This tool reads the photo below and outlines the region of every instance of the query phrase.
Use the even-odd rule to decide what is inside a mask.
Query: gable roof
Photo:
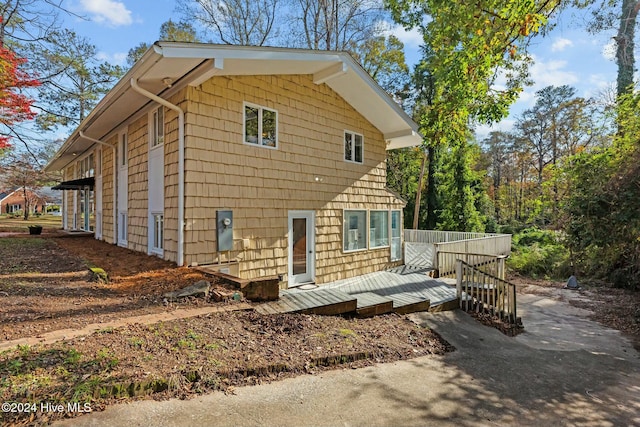
[[[283,48],[219,45],[202,43],[156,42],[97,105],[65,142],[47,166],[46,170],[61,170],[78,155],[89,149],[95,143],[80,136],[81,131],[92,138],[101,140],[152,101],[131,89],[131,80],[136,80],[141,87],[165,99],[186,85],[197,86],[215,75],[312,75],[316,84],[327,84],[379,130],[387,141],[387,149],[399,148],[419,145],[422,140],[418,130],[418,126],[364,70],[348,53],[344,52]]]

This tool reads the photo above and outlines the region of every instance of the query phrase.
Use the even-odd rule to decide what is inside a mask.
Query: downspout
[[[84,134],[84,133],[81,129],[79,132],[80,137],[95,143],[112,148],[113,176],[113,240],[114,238],[113,244],[117,244],[118,240],[118,234],[116,226],[117,224],[117,197],[116,190],[117,168],[116,149],[117,143],[114,145],[109,144],[97,139],[88,136]],[[104,230],[101,224],[102,232],[101,238],[104,239]]]
[[[132,78],[130,83],[133,90],[150,99],[178,113],[178,204],[178,236],[177,265],[181,267],[184,263],[184,192],[184,167],[185,159],[184,150],[185,142],[184,127],[185,125],[184,112],[179,106],[175,105],[164,99],[140,87],[136,79]]]

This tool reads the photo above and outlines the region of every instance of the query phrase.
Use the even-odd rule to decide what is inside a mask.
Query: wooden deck
[[[260,305],[256,309],[259,313],[268,314],[295,312],[321,314],[332,314],[355,313],[361,316],[371,316],[393,311],[403,314],[419,311],[438,311],[458,308],[455,287],[443,280],[430,278],[427,274],[429,270],[404,266],[389,270],[372,273],[323,285],[315,289],[308,290],[292,289],[280,291],[280,299]]]

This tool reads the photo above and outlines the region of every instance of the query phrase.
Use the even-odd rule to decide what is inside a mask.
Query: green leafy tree
[[[494,123],[508,115],[508,108],[517,98],[527,80],[527,71],[530,60],[525,49],[531,37],[538,32],[558,5],[558,1],[485,0],[478,2],[455,2],[440,0],[384,0],[396,21],[408,27],[418,27],[422,33],[425,46],[429,54],[426,58],[427,66],[434,78],[434,101],[430,107],[428,126],[432,131],[432,142],[465,141],[470,122]],[[499,89],[494,83],[501,72],[506,78],[506,85]]]
[[[406,63],[404,51],[404,44],[396,37],[392,35],[387,36],[380,35],[371,38],[358,45],[353,46],[348,50],[352,55],[375,80],[389,93],[396,97],[396,101],[400,102],[407,97],[408,86],[410,78],[409,69]]]
[[[576,267],[582,272],[594,276],[604,278],[618,286],[637,289],[640,285],[640,195],[640,103],[640,93],[622,94],[619,99],[618,111],[618,123],[625,129],[625,133],[617,133],[614,142],[611,146],[597,149],[592,152],[586,151],[573,156],[567,168],[567,173],[570,180],[570,190],[564,206],[565,213],[567,217],[565,229]]]
[[[442,210],[439,216],[438,228],[445,230],[481,232],[485,231],[485,219],[480,212],[479,206],[485,193],[482,183],[483,179],[481,173],[474,170],[471,166],[475,161],[479,153],[478,147],[467,143],[452,145],[444,154],[442,174],[442,192],[447,196],[442,198]]]

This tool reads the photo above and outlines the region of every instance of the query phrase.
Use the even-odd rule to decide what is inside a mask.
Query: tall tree
[[[35,79],[31,78],[21,67],[26,61],[7,48],[0,45],[0,150],[6,148],[10,145],[10,138],[13,133],[12,129],[15,124],[24,121],[34,119],[35,113],[31,107],[33,100],[20,91],[24,89],[38,86],[39,82]]]
[[[292,35],[294,39],[287,44],[310,49],[331,50],[349,50],[362,45],[366,42],[381,34],[382,28],[379,24],[383,16],[383,9],[380,1],[372,0],[290,0],[293,11],[292,18],[294,22]]]
[[[170,19],[162,24],[159,31],[159,40],[164,41],[189,42],[199,42],[201,41],[197,34],[196,30],[191,23],[184,21],[175,22]],[[151,46],[150,43],[142,42],[135,47],[129,50],[127,57],[127,63],[130,67],[134,65]]]
[[[13,188],[19,188],[23,197],[25,207],[23,211],[24,219],[27,220],[30,214],[30,208],[33,202],[31,194],[44,183],[49,181],[50,177],[42,171],[42,166],[47,160],[45,151],[36,151],[35,156],[24,150],[11,149],[7,155],[0,160],[0,177],[5,184]]]
[[[530,38],[539,31],[559,4],[557,0],[525,1],[503,0],[482,0],[478,2],[454,2],[442,0],[385,0],[395,20],[409,28],[418,27],[422,33],[425,46],[429,51],[428,66],[434,76],[435,88],[435,98],[431,108],[431,125],[434,130],[435,144],[451,140],[464,141],[467,135],[469,123],[473,121],[492,123],[505,117],[508,113],[508,107],[514,102],[527,80],[527,71],[530,60],[526,50]],[[506,77],[506,85],[500,88],[494,84],[500,73]]]
[[[45,76],[47,85],[40,88],[38,101],[35,105],[41,112],[38,116],[36,121],[39,127],[44,130],[50,130],[62,126],[76,126],[81,122],[100,99],[124,73],[122,68],[98,60],[96,48],[86,38],[79,36],[71,30],[61,30],[53,33],[49,39],[51,47],[39,51],[34,62]]]
[[[640,1],[636,0],[573,0],[576,6],[590,9],[592,13],[592,18],[588,24],[587,30],[593,33],[615,30],[617,35],[613,38],[616,45],[616,62],[618,67],[617,78],[617,96],[633,91],[635,64],[635,29],[640,8]]]
[[[566,231],[569,245],[573,251],[580,272],[602,278],[621,287],[640,288],[640,215],[640,147],[638,143],[640,139],[640,93],[630,93],[619,96],[617,121],[626,131],[616,133],[612,145],[604,148],[599,147],[592,152],[585,151],[573,157],[568,165],[568,172],[570,187],[564,209],[567,216]]]
[[[519,140],[530,151],[533,162],[532,167],[536,171],[538,194],[541,208],[540,212],[542,224],[558,224],[559,205],[566,187],[561,168],[568,157],[588,148],[594,140],[598,140],[601,131],[597,120],[598,114],[593,110],[594,102],[575,96],[576,90],[572,87],[565,85],[560,87],[549,86],[537,92],[535,106],[523,112],[516,125]]]
[[[406,63],[404,51],[404,44],[396,37],[392,35],[387,36],[383,35],[379,35],[366,40],[358,45],[350,46],[349,51],[352,55],[373,78],[389,93],[395,97],[397,102],[402,102],[407,96],[409,81],[410,80],[409,69]]]
[[[280,0],[227,0],[223,2],[218,0],[190,0],[179,3],[178,8],[185,20],[192,20],[214,34],[215,40],[226,44],[260,46],[264,45],[278,36],[275,25],[280,12]]]

